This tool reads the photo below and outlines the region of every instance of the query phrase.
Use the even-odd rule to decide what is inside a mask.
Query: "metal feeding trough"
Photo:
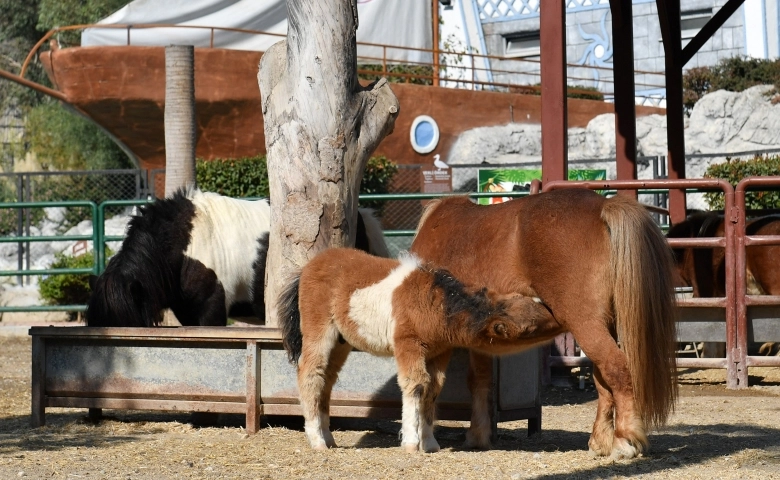
[[[154,410],[245,414],[247,432],[257,432],[262,415],[300,415],[295,368],[289,364],[281,343],[281,334],[278,329],[265,327],[237,328],[213,327],[137,328],[57,327],[32,327],[29,332],[32,337],[32,423],[34,427],[45,425],[45,409],[53,407],[88,408],[91,416],[99,416],[102,409]],[[351,352],[333,391],[330,412],[332,417],[401,418],[401,394],[397,384],[394,359],[376,357],[363,352]],[[527,419],[529,435],[541,429],[540,373],[541,355],[537,348],[522,353],[494,359],[493,405],[495,430],[496,422]],[[438,400],[438,418],[445,420],[468,420],[470,416],[470,395],[466,386],[468,353],[457,350],[449,366],[445,386]]]

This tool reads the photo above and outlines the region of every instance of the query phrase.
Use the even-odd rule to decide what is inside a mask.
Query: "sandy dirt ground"
[[[490,451],[461,450],[466,424],[461,422],[440,422],[435,433],[443,449],[437,454],[405,454],[399,446],[397,421],[334,419],[334,435],[340,447],[323,453],[309,450],[299,418],[275,418],[256,435],[246,435],[241,416],[222,415],[216,427],[192,427],[187,413],[105,411],[106,419],[97,424],[88,423],[85,410],[48,409],[46,427],[30,428],[30,340],[24,337],[0,337],[0,478],[115,479],[155,478],[356,479],[588,479],[602,478],[763,479],[780,478],[780,369],[751,368],[751,388],[737,392],[726,390],[724,370],[681,370],[681,398],[668,426],[651,434],[652,451],[635,460],[615,462],[588,456],[587,443],[595,411],[594,388],[548,387],[543,392],[543,434],[528,439],[525,421],[500,423],[498,441]]]

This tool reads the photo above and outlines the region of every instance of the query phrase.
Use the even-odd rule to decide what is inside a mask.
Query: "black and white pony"
[[[186,326],[225,326],[228,318],[255,318],[263,321],[265,308],[263,290],[270,223],[270,207],[267,200],[254,201],[235,199],[194,189],[177,191],[173,197],[142,206],[139,213],[130,220],[126,237],[119,252],[110,261],[102,275],[91,278],[92,294],[87,306],[86,321],[88,326],[121,327],[152,327],[162,324],[164,310],[170,308],[180,323]],[[356,246],[377,256],[389,257],[379,222],[371,210],[360,209]]]

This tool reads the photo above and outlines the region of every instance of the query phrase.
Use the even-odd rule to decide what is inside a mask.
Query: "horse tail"
[[[626,356],[633,385],[638,412],[646,426],[662,426],[674,408],[677,392],[675,354],[676,334],[676,313],[673,280],[674,265],[672,252],[662,233],[645,209],[635,201],[619,195],[607,200],[602,210],[601,217],[608,227],[610,233],[614,322],[617,327],[618,338]]]
[[[278,304],[278,313],[281,325],[283,338],[283,346],[287,352],[290,363],[297,364],[302,352],[302,342],[303,338],[301,328],[301,319],[299,307],[299,291],[300,275],[298,274],[286,285],[281,294]]]
[[[359,208],[356,244],[356,248],[363,250],[372,255],[384,258],[391,258],[389,250],[385,241],[382,226],[380,221],[375,215],[375,210],[368,208]]]

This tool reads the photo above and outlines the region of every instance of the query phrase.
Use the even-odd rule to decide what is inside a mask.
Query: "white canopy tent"
[[[287,8],[285,0],[136,0],[98,23],[109,25],[138,25],[132,28],[88,28],[82,34],[82,46],[140,45],[144,46],[191,45],[198,47],[212,46],[219,48],[258,51],[264,51],[280,40],[287,31]],[[382,44],[409,48],[432,49],[431,2],[404,0],[358,0],[359,27],[357,34],[357,42]],[[389,62],[431,62],[431,54],[417,51],[387,48],[386,53],[379,47],[358,46],[358,55],[363,63],[381,63],[384,54]],[[141,28],[145,24],[170,24],[179,26],[232,28],[267,32],[280,36],[264,35],[214,29],[212,42],[212,28]]]

